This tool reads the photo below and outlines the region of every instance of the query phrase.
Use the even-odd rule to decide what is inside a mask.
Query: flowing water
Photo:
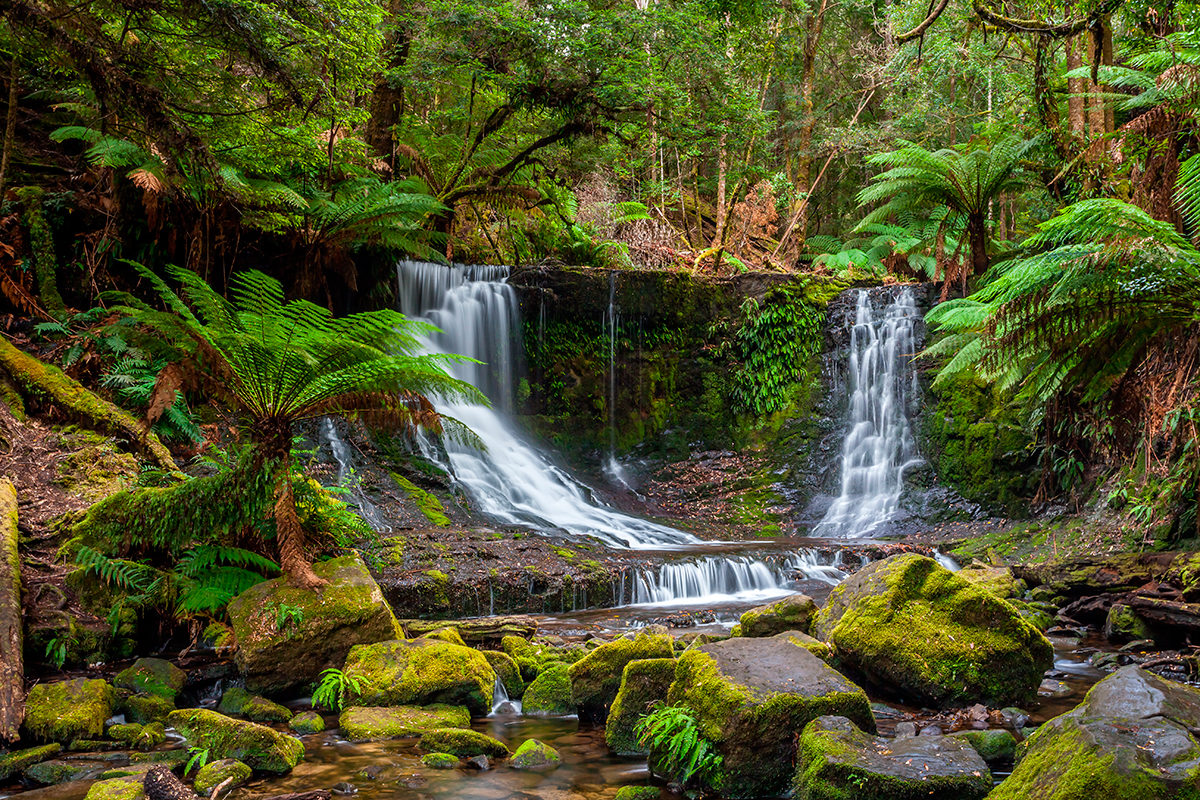
[[[916,348],[914,330],[919,314],[912,291],[905,287],[879,314],[873,309],[869,291],[859,290],[849,352],[850,397],[847,434],[843,445],[841,492],[812,534],[817,537],[848,538],[868,536],[895,517],[899,507],[905,470],[922,463],[915,444],[909,419],[918,395],[915,372],[910,364]]]
[[[441,329],[427,340],[429,352],[464,354],[482,363],[452,363],[450,372],[480,388],[492,400],[492,408],[458,401],[440,401],[438,409],[466,424],[485,446],[482,450],[467,443],[446,440],[443,451],[427,440],[421,443],[426,456],[442,464],[465,490],[479,511],[502,523],[526,526],[540,531],[553,530],[590,535],[618,548],[666,549],[699,543],[691,534],[614,510],[600,502],[591,491],[517,434],[507,414],[512,408],[520,347],[517,297],[506,281],[508,268],[447,266],[424,262],[403,262],[398,266],[400,309],[406,316],[424,319]]]
[[[355,459],[350,445],[341,435],[333,418],[325,417],[320,422],[320,438],[329,449],[337,466],[337,484],[351,494],[349,501],[373,530],[384,534],[392,529],[386,517],[368,497],[362,488],[360,480],[355,470]]]

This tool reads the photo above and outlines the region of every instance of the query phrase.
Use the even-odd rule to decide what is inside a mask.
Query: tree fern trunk
[[[277,546],[279,551],[281,569],[290,582],[302,589],[316,590],[328,584],[313,572],[311,560],[307,556],[305,548],[305,535],[296,511],[294,493],[291,477],[290,458],[284,458],[278,473],[279,480],[274,509],[276,525]]]
[[[989,267],[989,261],[987,251],[987,238],[986,223],[983,211],[968,215],[967,225],[971,262],[969,273],[972,277],[984,275]],[[968,271],[964,270],[964,285],[966,276]]]

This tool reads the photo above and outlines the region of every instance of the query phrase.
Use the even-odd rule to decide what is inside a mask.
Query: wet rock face
[[[787,789],[793,774],[797,738],[807,724],[821,715],[843,715],[873,733],[876,724],[866,694],[858,687],[785,634],[769,638],[735,638],[690,649],[679,658],[667,703],[685,706],[695,718],[700,734],[712,743],[723,758],[722,772],[711,787],[727,797],[775,796]]]
[[[330,582],[319,593],[293,587],[283,578],[267,581],[250,588],[230,602],[228,612],[237,641],[236,663],[252,692],[276,693],[314,683],[325,668],[340,667],[352,646],[394,639],[401,635],[399,626],[379,587],[361,560],[354,556],[347,556],[314,565],[316,574]],[[298,609],[287,614],[283,609]]]
[[[953,737],[925,736],[891,739],[865,734],[844,717],[824,716],[808,723],[800,740],[797,769],[793,785],[796,800],[832,800],[849,797],[868,797],[872,800],[905,800],[918,797],[934,800],[982,800],[992,788],[991,774],[981,757],[967,742]]]
[[[581,715],[599,719],[606,717],[610,705],[616,697],[626,665],[635,660],[673,657],[674,651],[672,638],[667,633],[640,633],[635,637],[623,637],[600,646],[569,667],[572,698]]]
[[[815,601],[806,595],[796,594],[785,598],[774,603],[754,608],[742,615],[734,634],[749,637],[773,636],[788,631],[808,632],[813,618],[818,610]]]
[[[439,703],[466,706],[474,716],[486,716],[492,705],[496,674],[482,653],[464,646],[433,639],[398,640],[355,646],[346,658],[344,672],[348,678],[360,680],[359,702],[374,706],[419,705]]]
[[[1200,795],[1200,741],[1195,733],[1200,727],[1200,690],[1157,677],[1133,665],[1121,669],[1095,685],[1078,707],[1043,724],[1023,745],[1023,751],[1013,773],[989,796],[989,800],[1145,800],[1150,797],[1165,800],[1191,800]]]
[[[836,588],[813,622],[815,635],[832,646],[834,662],[890,694],[906,701],[940,706],[980,702],[993,706],[1019,704],[1033,698],[1046,670],[1053,665],[1053,650],[1049,641],[1012,606],[937,564],[933,559],[914,554],[903,554],[867,565]]]

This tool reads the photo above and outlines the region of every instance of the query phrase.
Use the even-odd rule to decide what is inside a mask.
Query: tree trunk
[[[792,210],[797,217],[793,226],[796,230],[798,249],[802,249],[806,236],[808,210],[811,206],[809,196],[812,190],[812,169],[813,157],[811,150],[816,124],[814,95],[815,91],[815,68],[819,42],[823,31],[823,20],[829,0],[822,0],[820,7],[811,14],[806,22],[805,42],[802,65],[801,88],[803,94],[800,110],[801,125],[796,148],[797,156],[795,172],[795,183],[799,202]]]
[[[311,559],[306,555],[305,534],[296,510],[291,471],[290,454],[282,457],[277,474],[278,480],[274,510],[277,544],[279,552],[281,570],[293,585],[306,590],[317,590],[329,583],[313,573]],[[286,447],[290,448],[290,435]]]
[[[0,202],[3,202],[5,184],[12,150],[15,145],[15,132],[18,102],[18,92],[17,83],[19,63],[16,52],[12,57],[8,86],[8,97],[3,145],[3,149],[0,155]]]
[[[971,277],[976,277],[985,274],[989,266],[989,261],[987,251],[987,236],[985,216],[983,212],[969,214],[967,224],[967,231],[969,242],[971,263],[969,272]],[[964,285],[966,276],[966,271],[964,271]]]
[[[1069,95],[1068,102],[1068,109],[1069,127],[1072,137],[1079,143],[1085,142],[1087,137],[1086,126],[1086,112],[1083,94],[1085,87],[1085,80],[1081,78],[1068,78],[1067,82]],[[1081,53],[1082,43],[1076,37],[1068,39],[1065,44],[1068,70],[1078,69],[1084,65]]]
[[[18,540],[17,498],[13,484],[7,480],[0,480],[0,739],[10,742],[16,741],[24,717],[23,668],[23,621],[21,599],[21,582]]]
[[[385,37],[384,50],[388,58],[384,71],[377,75],[369,105],[369,118],[364,133],[364,139],[376,155],[385,159],[391,168],[395,170],[395,151],[394,130],[403,113],[404,93],[402,86],[393,85],[386,74],[403,66],[407,58],[410,43],[408,32],[395,18],[403,5],[403,0],[389,0],[385,13],[394,22]]]
[[[727,143],[727,133],[723,131],[719,136],[718,149],[718,169],[716,207],[716,228],[713,245],[718,246],[724,239],[724,232],[727,222],[727,211],[726,207],[728,162]]]

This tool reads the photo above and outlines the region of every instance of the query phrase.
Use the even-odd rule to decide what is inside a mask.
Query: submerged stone
[[[113,679],[113,685],[117,688],[127,689],[136,694],[140,694],[157,696],[173,702],[186,681],[186,672],[164,659],[150,658],[139,658],[134,664],[118,673]]]
[[[908,800],[915,798],[934,800],[982,800],[993,787],[991,775],[982,758],[967,742],[954,737],[924,736],[890,739],[865,734],[846,718],[838,716],[822,716],[806,725],[800,740],[797,766],[793,787],[795,800],[842,800],[846,798],[869,798],[873,800]]]
[[[457,767],[460,762],[460,758],[455,755],[447,753],[429,753],[422,756],[421,760],[424,765],[434,769],[452,769]]]
[[[548,772],[558,768],[561,763],[561,756],[556,749],[536,739],[530,739],[523,742],[513,754],[509,764],[513,769],[538,772]]]
[[[522,709],[524,714],[547,716],[568,715],[574,713],[574,704],[572,700],[570,675],[566,664],[558,662],[549,665],[529,684],[523,696]]]
[[[436,640],[421,639],[389,641],[353,647],[347,657],[344,672],[347,677],[362,681],[358,701],[365,705],[376,706],[445,704],[466,706],[473,716],[485,716],[491,711],[496,676],[488,662],[480,652],[467,647]]]
[[[289,728],[295,732],[304,735],[309,735],[321,732],[325,730],[325,721],[321,714],[312,711],[299,713],[291,719],[288,723]]]
[[[937,564],[933,559],[914,554],[903,554],[869,564],[839,585],[814,620],[814,633],[832,646],[834,662],[906,701],[940,706],[980,702],[994,706],[1033,699],[1045,671],[1053,665],[1053,648],[1049,641],[1010,605]]]
[[[37,684],[30,690],[26,700],[25,728],[36,738],[67,743],[79,738],[95,738],[103,734],[105,721],[113,715],[117,701],[116,693],[106,681],[78,678],[74,680]]]
[[[734,630],[734,636],[757,637],[773,636],[788,631],[808,632],[813,618],[819,608],[813,599],[803,594],[795,594],[772,603],[754,608],[743,614]]]
[[[257,770],[280,773],[290,771],[304,757],[304,747],[298,739],[260,724],[234,719],[208,709],[187,709],[173,712],[168,718],[168,724],[176,729],[187,741],[190,746],[208,750],[210,758],[220,759],[229,758],[240,760]]]
[[[470,728],[470,712],[462,706],[433,705],[425,707],[402,706],[396,707],[349,707],[343,710],[339,718],[339,726],[348,740],[358,742],[395,738],[418,737],[428,730],[450,728]]]
[[[1195,731],[1200,730],[1200,690],[1155,676],[1135,666],[1124,667],[1093,686],[1079,706],[1043,724],[1022,744],[1014,771],[989,795],[989,800],[1191,800],[1200,797],[1200,742]]]
[[[194,784],[195,792],[207,797],[217,787],[229,782],[223,791],[228,791],[241,786],[248,782],[252,775],[252,768],[244,763],[235,759],[225,758],[207,763],[200,768],[195,777]]]
[[[304,590],[291,585],[284,577],[252,586],[229,603],[228,612],[237,642],[236,663],[251,691],[271,693],[294,689],[315,682],[324,669],[340,667],[353,646],[395,639],[400,633],[400,628],[379,587],[362,561],[355,556],[346,556],[313,565],[314,573],[330,582],[319,591]],[[295,609],[285,615],[282,609]]]
[[[609,748],[621,755],[633,755],[646,754],[649,750],[639,742],[634,729],[640,719],[649,712],[653,703],[665,701],[675,674],[675,659],[662,658],[630,661],[624,669],[618,693],[611,706],[605,726],[605,738]]]
[[[580,713],[592,717],[603,718],[618,692],[624,668],[630,661],[657,658],[671,658],[674,654],[673,642],[669,634],[640,632],[635,636],[625,636],[601,645],[570,666],[571,696]]]
[[[795,641],[788,633],[768,638],[734,638],[685,651],[678,660],[667,703],[686,707],[694,715],[700,735],[713,744],[723,759],[722,773],[713,780],[713,788],[729,797],[771,796],[785,791],[793,775],[797,738],[809,722],[822,715],[843,715],[873,733],[876,724],[866,695],[862,690]]]
[[[449,753],[464,758],[481,755],[497,758],[509,757],[509,750],[504,744],[494,738],[470,729],[448,728],[428,730],[421,736],[419,744],[421,748],[431,752]]]

